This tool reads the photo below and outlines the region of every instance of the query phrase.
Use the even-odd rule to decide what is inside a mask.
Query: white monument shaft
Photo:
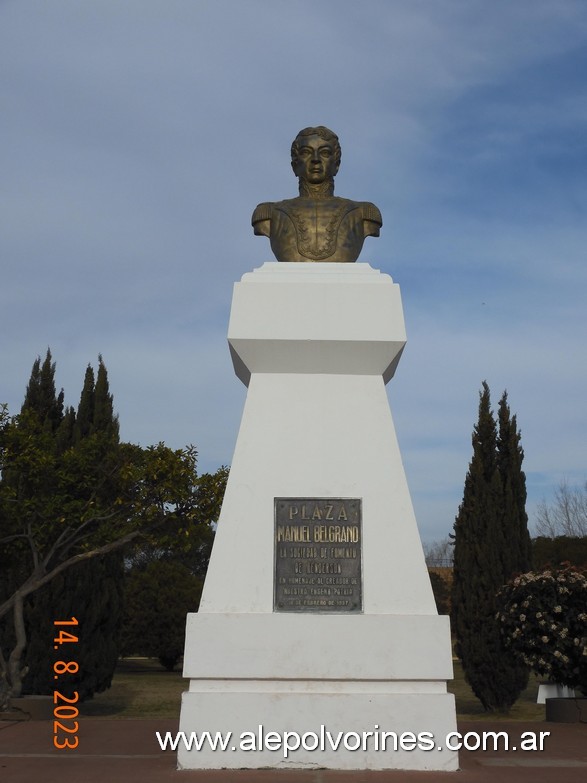
[[[399,287],[367,264],[271,262],[248,274],[235,287],[228,338],[237,375],[249,388],[199,613],[188,615],[184,667],[191,689],[183,696],[180,730],[232,732],[232,751],[179,749],[180,768],[325,767],[339,769],[457,769],[457,753],[436,747],[456,728],[454,698],[445,691],[452,669],[449,621],[437,615],[385,389],[395,370],[406,340]],[[240,751],[238,737],[244,732],[257,732],[261,724],[266,732],[358,732],[433,733],[435,750],[376,749],[374,740],[366,750],[294,750],[286,756],[278,750]],[[276,521],[276,499],[284,499],[291,526]],[[344,513],[359,502],[360,526],[346,524]],[[345,611],[345,601],[353,600],[356,609]]]

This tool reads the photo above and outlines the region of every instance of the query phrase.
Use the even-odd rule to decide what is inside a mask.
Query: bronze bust
[[[338,137],[325,126],[306,128],[299,132],[291,147],[291,163],[294,173],[299,179],[299,197],[278,202],[265,202],[258,205],[254,211],[252,221],[255,235],[269,236],[272,250],[278,261],[287,262],[355,262],[360,253],[366,236],[379,236],[382,219],[379,209],[371,202],[357,202],[334,196],[334,178],[340,165],[341,151]]]

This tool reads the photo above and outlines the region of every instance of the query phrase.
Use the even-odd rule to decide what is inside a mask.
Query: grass
[[[80,714],[93,717],[123,718],[179,718],[181,693],[188,689],[188,680],[183,679],[179,671],[170,672],[164,671],[156,660],[141,658],[129,658],[120,660],[110,689],[81,705]],[[544,720],[545,705],[536,705],[538,682],[532,675],[528,687],[508,714],[486,713],[465,681],[461,665],[458,661],[454,661],[455,679],[448,683],[448,690],[455,695],[458,718],[465,720],[502,720],[527,722]]]
[[[189,681],[184,679],[179,671],[170,672],[163,669],[157,660],[144,658],[126,658],[119,661],[110,689],[83,703],[80,709],[82,715],[94,717],[125,718],[179,718],[181,693],[188,689]]]

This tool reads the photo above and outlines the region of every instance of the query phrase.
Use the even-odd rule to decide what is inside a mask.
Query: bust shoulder
[[[382,225],[382,218],[381,213],[378,207],[374,204],[370,202],[362,202],[361,204],[363,211],[363,219],[376,223],[380,228]]]
[[[255,235],[263,235],[269,237],[270,235],[270,225],[273,206],[273,202],[263,202],[258,204],[253,213],[251,221]]]
[[[263,220],[267,220],[271,218],[271,214],[273,206],[273,202],[263,202],[258,204],[253,213],[251,222],[254,227],[256,222]]]
[[[370,202],[361,202],[361,207],[365,236],[373,236],[378,237],[380,234],[380,229],[382,226],[382,217],[379,208],[374,204]]]

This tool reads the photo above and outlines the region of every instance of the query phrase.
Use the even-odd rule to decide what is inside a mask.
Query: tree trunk
[[[8,681],[8,677],[7,666],[1,651],[0,649],[0,712],[7,710],[10,697],[10,687]]]
[[[15,698],[20,697],[22,689],[22,678],[26,672],[23,671],[21,665],[22,657],[27,643],[24,619],[24,599],[19,594],[15,599],[13,612],[16,643],[12,651],[8,660],[8,678],[10,689],[10,697]]]

